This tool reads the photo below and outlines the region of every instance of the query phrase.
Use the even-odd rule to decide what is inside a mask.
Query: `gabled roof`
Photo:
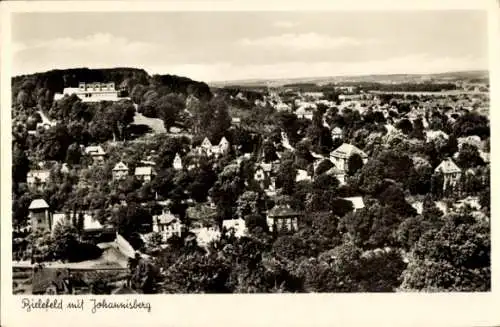
[[[302,214],[287,206],[280,205],[276,205],[278,206],[275,206],[269,211],[268,216],[272,218],[276,218],[291,217],[299,216]]]
[[[28,209],[32,210],[33,209],[47,209],[50,207],[44,199],[36,199],[32,201]]]
[[[135,170],[135,174],[136,176],[151,175],[153,174],[153,170],[152,167],[147,166],[144,166],[140,167],[136,167]]]
[[[117,163],[114,167],[113,170],[114,171],[124,171],[124,170],[128,171],[128,167],[122,162]]]
[[[356,153],[360,155],[362,158],[366,158],[367,154],[366,153],[355,146],[347,143],[343,143],[342,145],[330,153],[330,156],[339,158],[343,158],[347,159],[352,155]]]
[[[170,224],[176,222],[177,218],[176,216],[169,212],[167,212],[160,215],[154,216],[153,219],[153,223],[164,225]]]
[[[220,141],[219,144],[219,145],[228,144],[229,144],[228,140],[223,136]]]
[[[210,141],[207,137],[205,137],[202,142],[201,145],[201,147],[212,147],[212,143]]]
[[[436,167],[435,172],[440,172],[444,174],[456,173],[460,173],[461,171],[461,169],[454,163],[452,159],[449,158],[444,160]]]

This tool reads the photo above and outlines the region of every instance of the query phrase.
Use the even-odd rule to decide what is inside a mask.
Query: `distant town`
[[[81,68],[17,76],[12,79],[12,161],[13,288],[15,294],[254,293],[325,292],[476,291],[490,291],[490,100],[488,72],[464,72],[417,76],[409,75],[307,79],[296,80],[207,83],[173,75],[149,75],[145,70],[132,68],[100,69]]]

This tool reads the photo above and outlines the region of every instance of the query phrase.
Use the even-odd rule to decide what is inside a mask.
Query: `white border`
[[[490,10],[489,24],[491,99],[492,140],[498,139],[496,129],[499,113],[494,110],[500,107],[500,96],[496,91],[500,89],[500,77],[496,59],[500,58],[498,1],[459,1],[455,0],[395,1],[384,0],[340,1],[227,1],[170,1],[166,2],[98,1],[73,2],[57,1],[45,2],[21,1],[0,3],[1,13],[1,114],[1,215],[2,251],[1,324],[7,326],[26,326],[50,324],[78,326],[100,325],[139,326],[159,325],[164,326],[255,326],[292,326],[370,325],[391,326],[397,325],[454,326],[496,326],[500,321],[499,275],[498,260],[492,262],[493,275],[492,292],[483,294],[424,294],[420,293],[391,294],[253,295],[156,295],[146,297],[152,306],[152,313],[117,311],[93,314],[86,312],[48,312],[26,313],[20,309],[20,297],[12,296],[11,247],[11,207],[10,195],[11,185],[11,157],[10,76],[10,14],[16,12],[67,12],[71,11],[92,12],[147,11],[262,11],[348,10],[482,9]],[[492,218],[492,259],[498,259],[498,224]],[[492,200],[498,194],[496,166],[492,164]],[[491,151],[493,162],[497,161],[497,148],[495,142],[491,142]],[[492,217],[498,212],[496,202],[492,201]]]

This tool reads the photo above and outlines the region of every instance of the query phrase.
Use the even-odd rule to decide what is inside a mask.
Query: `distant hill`
[[[187,94],[187,93],[194,94],[199,97],[211,97],[211,92],[209,86],[205,83],[174,75],[150,75],[143,69],[123,67],[116,68],[95,69],[83,68],[78,68],[59,70],[58,69],[45,72],[16,76],[12,77],[12,90],[13,98],[16,99],[20,91],[24,91],[23,96],[29,96],[35,102],[42,94],[47,97],[51,103],[54,93],[61,93],[65,87],[77,87],[79,82],[114,82],[117,87],[130,93],[135,85],[139,84],[144,86],[167,87],[173,92]]]
[[[318,84],[320,85],[333,83],[352,82],[413,82],[436,79],[443,80],[478,80],[487,81],[489,74],[487,70],[478,70],[474,71],[467,71],[449,72],[430,74],[389,74],[385,75],[375,74],[370,75],[346,76],[314,77],[307,77],[284,79],[254,79],[211,82],[209,84],[214,87],[234,86],[257,87],[262,87],[267,85],[274,86],[283,86],[293,84]]]

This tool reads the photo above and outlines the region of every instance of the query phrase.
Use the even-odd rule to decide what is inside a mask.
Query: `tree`
[[[102,114],[102,122],[106,125],[108,129],[112,131],[114,140],[118,139],[125,140],[125,131],[128,125],[133,122],[133,120],[135,113],[135,108],[131,101],[125,101],[114,102],[110,105],[104,108]]]
[[[187,109],[193,114],[194,129],[194,133],[208,137],[212,140],[219,140],[225,133],[231,124],[231,118],[228,111],[227,105],[221,97],[216,97],[209,101],[193,101]]]
[[[73,143],[67,148],[66,158],[65,162],[69,165],[76,165],[80,164],[80,162],[82,155],[82,151],[80,147],[77,143]]]
[[[363,209],[357,211],[340,218],[339,229],[344,232],[347,232],[349,237],[355,245],[363,249],[374,249],[397,245],[397,241],[396,232],[402,219],[391,209],[386,206],[376,205]]]
[[[236,212],[238,217],[243,218],[249,215],[259,214],[262,206],[259,203],[259,193],[252,191],[246,191],[237,199],[237,207]]]
[[[44,133],[42,137],[42,153],[45,160],[50,160],[63,161],[66,157],[66,152],[68,148],[72,141],[67,129],[64,125],[60,124],[51,128]]]
[[[474,112],[467,112],[466,114],[462,115],[458,118],[453,126],[453,132],[457,137],[461,137],[475,135],[479,136],[481,139],[485,139],[490,136],[490,129],[489,122],[487,117]]]
[[[169,131],[170,127],[174,126],[180,112],[184,109],[185,105],[185,101],[183,97],[177,94],[171,93],[162,97],[155,101],[155,107],[159,118],[163,119],[164,125],[166,130]]]
[[[51,250],[55,259],[73,262],[94,259],[100,256],[102,252],[97,246],[86,243],[81,243],[78,239],[78,230],[67,221],[65,222],[60,222],[55,228],[52,238]]]
[[[297,170],[293,159],[285,159],[287,160],[282,160],[281,164],[278,169],[276,176],[276,188],[283,188],[283,193],[289,195],[293,194],[295,185],[295,179],[297,174]]]
[[[17,185],[19,183],[26,182],[26,178],[29,171],[29,165],[30,163],[24,151],[21,150],[18,146],[14,145],[12,153],[12,177],[13,185]]]
[[[405,154],[399,153],[395,151],[388,150],[384,150],[372,157],[363,167],[360,171],[359,182],[359,187],[367,193],[376,195],[381,183],[386,179],[391,179],[404,185],[407,185],[410,171],[413,167],[413,161]]]
[[[318,176],[326,172],[333,167],[334,167],[333,163],[329,160],[325,159],[320,162],[316,168],[315,173],[316,176]]]
[[[152,224],[152,217],[150,213],[137,204],[132,203],[125,206],[120,207],[118,211],[114,213],[112,221],[117,228],[119,234],[129,241],[134,248],[139,248],[140,246],[136,241],[135,234],[142,231],[147,231],[148,227],[150,228]]]
[[[446,222],[440,230],[433,229],[423,235],[413,249],[408,267],[404,273],[404,279],[401,288],[405,290],[434,291],[489,291],[491,287],[490,248],[490,229],[486,222],[477,221],[466,213],[462,213],[446,217]]]
[[[304,290],[307,292],[355,292],[359,290],[359,276],[361,269],[361,250],[349,242],[338,246],[331,250],[324,252],[316,259],[306,259],[302,261],[297,269],[297,273],[304,281]]]
[[[457,160],[457,164],[463,169],[473,168],[484,165],[484,161],[479,154],[478,149],[473,145],[467,143],[462,145]]]
[[[230,272],[230,266],[226,264],[223,260],[218,258],[214,255],[207,255],[196,252],[181,255],[177,261],[169,267],[166,267],[163,293],[227,293],[231,291],[226,285]]]
[[[403,134],[408,135],[413,132],[413,126],[411,122],[407,119],[401,119],[395,126],[403,132]]]
[[[361,157],[358,153],[354,153],[348,158],[347,165],[348,169],[347,170],[347,174],[350,176],[352,176],[359,170],[363,167],[363,161]]]

